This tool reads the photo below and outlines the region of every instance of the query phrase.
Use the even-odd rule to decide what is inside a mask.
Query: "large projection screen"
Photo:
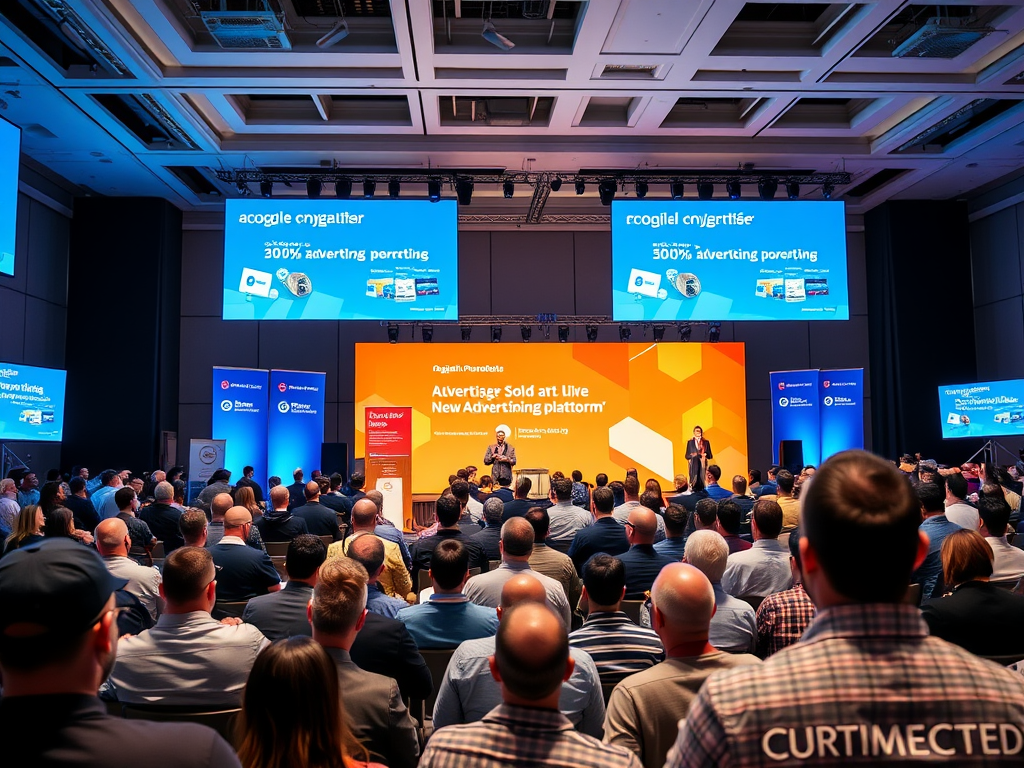
[[[482,458],[498,424],[509,426],[508,442],[517,450],[517,469],[541,468],[566,474],[578,468],[590,483],[600,471],[621,479],[627,467],[637,467],[642,483],[653,476],[670,493],[674,474],[687,471],[684,446],[696,424],[702,426],[725,478],[747,473],[745,366],[743,343],[417,344],[355,344],[355,457],[365,456],[365,411],[366,406],[410,406],[413,410],[412,492],[438,493],[447,485],[447,476],[472,463],[489,475]]]
[[[938,387],[940,415],[943,438],[1011,436],[1024,436],[1024,380],[1018,379],[943,386]]]
[[[0,362],[0,440],[18,440],[60,442],[62,438],[64,415],[66,372],[62,370]]]

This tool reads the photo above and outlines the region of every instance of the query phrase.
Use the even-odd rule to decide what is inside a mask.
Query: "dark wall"
[[[974,381],[977,372],[972,348],[975,339],[973,318],[965,306],[971,293],[972,269],[966,204],[954,201],[890,201],[870,211],[866,216],[867,266],[871,279],[870,306],[871,387],[873,398],[873,431],[875,451],[894,459],[902,453],[919,451],[944,463],[962,463],[974,449],[942,440],[938,398],[939,385]]]
[[[322,370],[327,372],[325,442],[352,442],[354,433],[353,359],[355,342],[387,342],[386,328],[375,322],[339,322],[221,321],[223,233],[219,228],[184,231],[182,263],[180,399],[177,463],[187,464],[190,439],[211,437],[212,366]],[[459,232],[460,312],[464,314],[611,314],[611,232],[497,230]],[[769,371],[790,369],[868,367],[867,283],[865,274],[863,233],[848,232],[851,320],[845,321],[723,324],[721,341],[746,341],[748,454],[751,466],[768,467],[772,458]],[[459,328],[434,324],[434,342],[460,342]],[[617,325],[601,326],[598,341],[618,341]],[[521,343],[517,328],[506,329],[503,343]],[[587,341],[583,329],[575,330],[569,341]],[[484,328],[475,330],[473,341],[487,341]],[[412,342],[405,329],[400,343]],[[531,343],[543,342],[536,330]],[[866,414],[870,414],[871,400],[867,399]]]
[[[181,212],[164,200],[152,198],[83,198],[78,201],[71,229],[69,269],[71,290],[68,304],[67,345],[68,392],[63,461],[67,465],[87,461],[97,471],[105,466],[126,467],[138,472],[158,466],[161,430],[177,431],[177,375],[181,265]]]
[[[68,284],[68,251],[70,220],[66,215],[24,194],[18,194],[18,205],[15,273],[14,277],[0,276],[0,361],[63,369],[65,360],[65,338]],[[43,473],[59,464],[61,444],[20,441],[7,443],[10,449],[37,472]]]

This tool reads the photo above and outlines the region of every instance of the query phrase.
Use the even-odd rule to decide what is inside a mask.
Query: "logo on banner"
[[[823,387],[827,389],[828,388],[830,387],[830,381],[828,380],[824,380],[823,383]]]
[[[287,385],[285,382],[281,382],[278,384],[278,388],[281,393],[285,393],[287,390]]]
[[[232,410],[233,404],[231,400],[225,400],[221,401],[220,406],[222,411],[228,412]]]
[[[789,399],[785,397],[781,397],[778,402],[780,407],[787,407],[789,404]]]
[[[824,405],[827,406],[832,406],[834,401],[832,397],[830,396],[826,396],[823,400]]]
[[[215,447],[211,445],[205,445],[200,449],[199,456],[200,460],[203,464],[210,465],[216,461],[218,453]]]
[[[785,390],[785,382],[781,381],[778,384],[778,388],[781,392]]]
[[[290,404],[286,401],[281,401],[278,405],[278,410],[283,414],[288,413],[290,409]]]
[[[222,389],[227,389],[229,388],[229,384],[228,380],[222,380],[221,385],[220,385]]]

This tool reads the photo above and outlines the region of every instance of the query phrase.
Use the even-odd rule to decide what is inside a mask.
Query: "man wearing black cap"
[[[191,724],[124,720],[110,716],[95,694],[112,667],[116,655],[117,635],[114,591],[123,588],[126,582],[110,574],[97,554],[73,541],[59,538],[20,549],[0,561],[0,670],[5,691],[0,703],[0,741],[11,764],[44,768],[61,765],[102,765],[106,768],[138,768],[138,756],[124,745],[146,745],[146,764],[154,768],[196,766],[240,766],[232,748],[210,728]]]

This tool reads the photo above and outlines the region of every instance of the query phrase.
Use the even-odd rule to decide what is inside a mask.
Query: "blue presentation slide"
[[[63,429],[66,371],[0,362],[0,440],[23,440],[57,442],[61,441]]]
[[[457,201],[395,200],[325,200],[233,199],[226,202],[223,318],[227,320],[458,320]]]
[[[0,118],[0,274],[13,276],[15,267],[16,221],[19,169],[20,143],[20,128]]]
[[[613,321],[848,320],[849,310],[844,202],[838,201],[615,201],[611,205],[612,241]]]
[[[971,384],[940,386],[938,389],[943,438],[980,437],[1024,435],[1024,380],[1007,380]]]

